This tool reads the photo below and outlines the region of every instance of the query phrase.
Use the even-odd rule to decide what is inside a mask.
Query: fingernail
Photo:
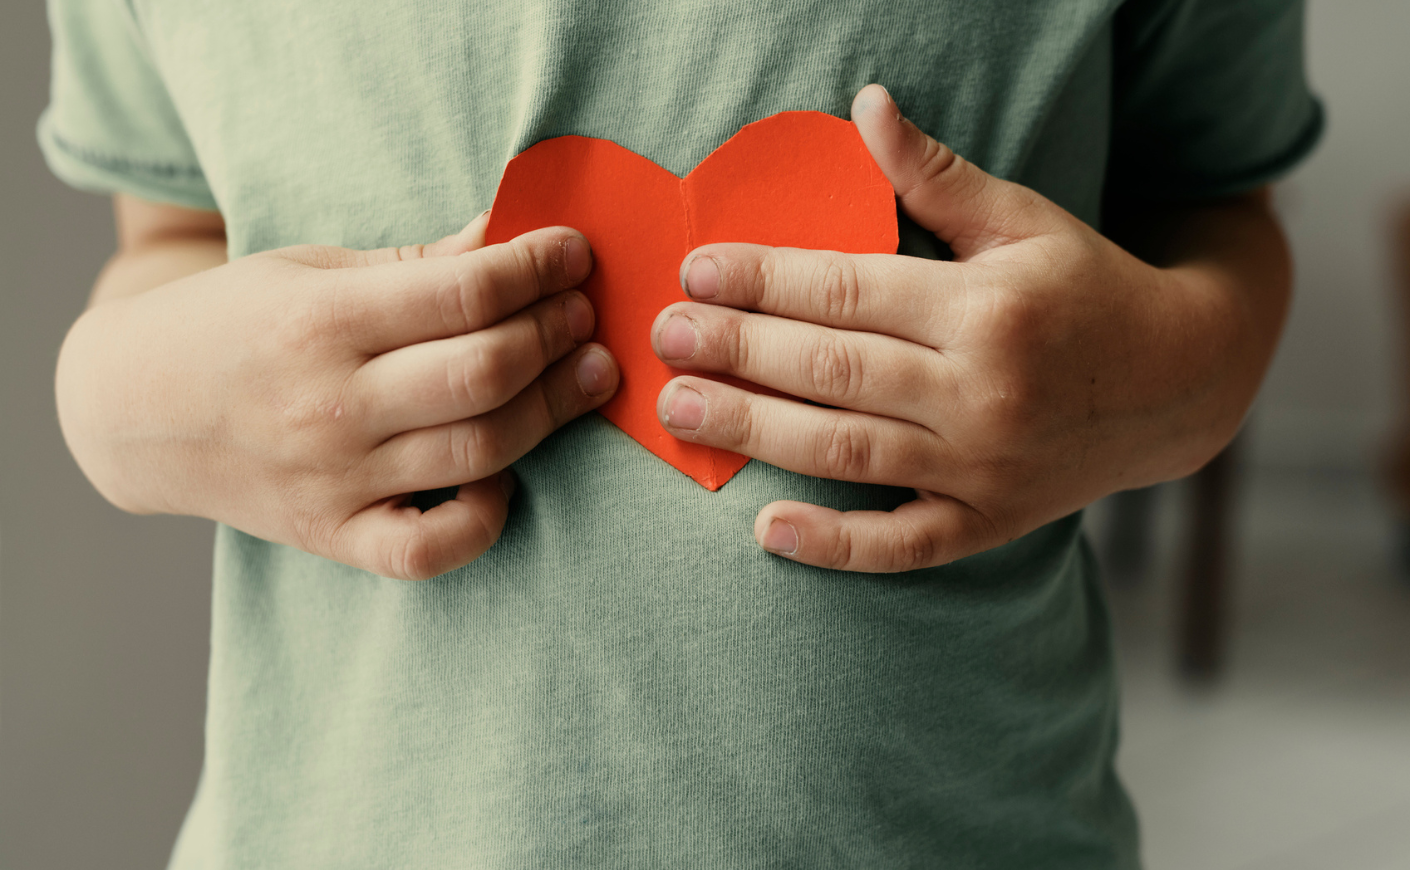
[[[582,342],[588,339],[592,334],[594,325],[594,313],[590,304],[582,295],[575,293],[569,295],[564,304],[564,311],[573,339],[577,342]]]
[[[718,295],[720,280],[720,273],[718,265],[713,258],[701,256],[691,261],[687,268],[683,288],[688,295],[695,299],[708,299],[713,298]]]
[[[661,331],[659,342],[663,358],[669,360],[685,360],[693,357],[697,349],[697,332],[693,322],[689,318],[682,315],[672,315]]]
[[[516,477],[513,471],[506,469],[499,474],[499,482],[504,495],[507,500],[511,499],[517,488],[517,484]]]
[[[584,239],[578,236],[570,236],[563,244],[565,273],[568,280],[574,283],[580,282],[586,278],[591,268],[591,255],[589,247]]]
[[[798,546],[798,536],[795,528],[789,523],[780,519],[773,519],[765,532],[762,541],[762,546],[768,551],[783,555],[792,555],[796,553]]]
[[[695,390],[678,384],[666,400],[666,423],[674,428],[686,430],[698,430],[703,423],[707,412],[707,402],[704,396]]]
[[[580,387],[587,396],[594,397],[600,395],[612,386],[612,364],[600,350],[592,349],[582,355],[576,367],[576,375]]]
[[[477,216],[475,220],[479,220],[479,219],[484,217],[489,214],[491,210],[487,208]]]
[[[873,83],[859,91],[856,109],[861,112],[868,112],[885,107],[888,103],[894,105],[894,101],[885,87],[879,83]],[[870,88],[874,86],[882,91],[882,96],[878,97]]]

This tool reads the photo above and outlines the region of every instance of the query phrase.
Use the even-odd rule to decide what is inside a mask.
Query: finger
[[[484,247],[491,211],[486,209],[460,231],[424,247],[421,252],[423,256],[453,256]],[[404,251],[399,251],[397,260],[413,259]]]
[[[367,432],[380,441],[395,434],[480,415],[504,404],[528,386],[546,367],[592,336],[595,314],[587,298],[577,291],[567,291],[537,303],[495,325],[460,336],[416,344],[377,356],[362,366],[355,377],[354,390],[365,398],[360,405],[368,409]]]
[[[423,512],[402,495],[380,500],[354,515],[341,527],[334,540],[334,558],[384,576],[404,580],[425,580],[467,564],[486,552],[499,537],[507,517],[509,496],[512,491],[512,472],[462,485],[455,498]]]
[[[591,250],[585,238],[572,229],[557,227],[529,232],[503,244],[492,245],[454,256],[433,257],[328,271],[329,283],[320,297],[321,313],[329,328],[343,330],[357,347],[368,353],[378,353],[408,345],[467,333],[489,326],[532,303],[582,283],[592,268]]]
[[[459,231],[429,244],[416,244],[378,249],[364,252],[353,251],[349,266],[368,266],[433,257],[454,256],[484,247],[490,212],[488,208]]]
[[[948,368],[946,358],[934,350],[899,338],[820,326],[791,319],[680,302],[662,311],[652,328],[652,344],[659,359],[677,368],[728,374],[808,400],[864,412],[923,422],[937,408],[919,397],[940,395]]]
[[[866,146],[892,184],[907,215],[951,246],[958,260],[965,260],[999,245],[1052,232],[1063,224],[1065,212],[1031,189],[993,177],[920,130],[903,115],[887,91],[875,83],[862,89],[853,100],[852,117]]]
[[[380,495],[434,489],[483,478],[505,468],[562,425],[611,399],[619,382],[618,365],[602,345],[589,344],[556,363],[512,399],[489,413],[468,419],[399,434],[372,451],[372,477]]]
[[[691,252],[681,266],[682,289],[695,301],[763,312],[824,325],[891,335],[921,343],[929,343],[934,324],[945,317],[963,285],[964,275],[950,264],[893,255],[864,255],[731,243],[705,245]]]
[[[906,571],[945,564],[1005,543],[989,520],[971,506],[950,497],[921,491],[918,498],[891,511],[839,511],[799,502],[781,501],[768,504],[756,518],[754,533],[761,548],[804,564],[833,569],[873,573]]]
[[[916,423],[848,411],[816,407],[777,397],[754,394],[726,384],[685,375],[669,382],[658,396],[657,415],[665,430],[677,438],[746,455],[791,471],[829,479],[912,487],[943,476],[954,464],[948,461],[949,447],[935,434]]]
[[[424,244],[413,244],[369,250],[358,250],[334,246],[306,245],[282,249],[279,253],[302,264],[324,269],[364,267],[402,261],[444,256],[453,256],[483,247],[490,214],[490,210],[485,210],[462,229],[435,242]]]

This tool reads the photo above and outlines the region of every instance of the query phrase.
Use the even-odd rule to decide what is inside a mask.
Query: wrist
[[[1286,310],[1286,286],[1279,292],[1274,282],[1252,280],[1249,275],[1216,260],[1202,260],[1159,269],[1167,305],[1164,330],[1172,347],[1170,370],[1184,373],[1171,381],[1178,386],[1165,419],[1172,436],[1171,468],[1164,479],[1187,476],[1205,465],[1235,438],[1253,402],[1276,348]]]

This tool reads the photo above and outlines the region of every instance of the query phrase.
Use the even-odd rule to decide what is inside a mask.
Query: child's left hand
[[[658,417],[679,438],[742,453],[793,471],[819,477],[916,488],[919,497],[892,512],[841,512],[799,502],[775,501],[758,514],[754,532],[762,547],[803,563],[859,571],[897,571],[937,565],[1003,544],[1112,492],[1189,474],[1218,452],[1235,434],[1274,348],[1286,305],[1288,274],[1282,239],[1263,199],[1245,197],[1179,213],[1165,233],[1183,247],[1167,269],[1148,265],[1029,188],[993,178],[906,122],[882,88],[870,86],[857,95],[852,117],[910,217],[952,247],[954,263],[891,255],[855,255],[739,244],[712,244],[693,251],[682,264],[682,283],[692,300],[665,308],[652,329],[656,355],[673,366],[734,375],[828,407],[755,394],[705,378],[678,377],[665,386],[658,400]]]

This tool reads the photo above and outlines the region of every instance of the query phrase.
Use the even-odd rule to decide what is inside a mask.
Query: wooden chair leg
[[[1224,662],[1230,573],[1229,564],[1234,514],[1235,476],[1238,440],[1236,440],[1191,478],[1192,494],[1186,568],[1182,584],[1179,620],[1178,652],[1181,668],[1187,676],[1203,681],[1218,677]]]

